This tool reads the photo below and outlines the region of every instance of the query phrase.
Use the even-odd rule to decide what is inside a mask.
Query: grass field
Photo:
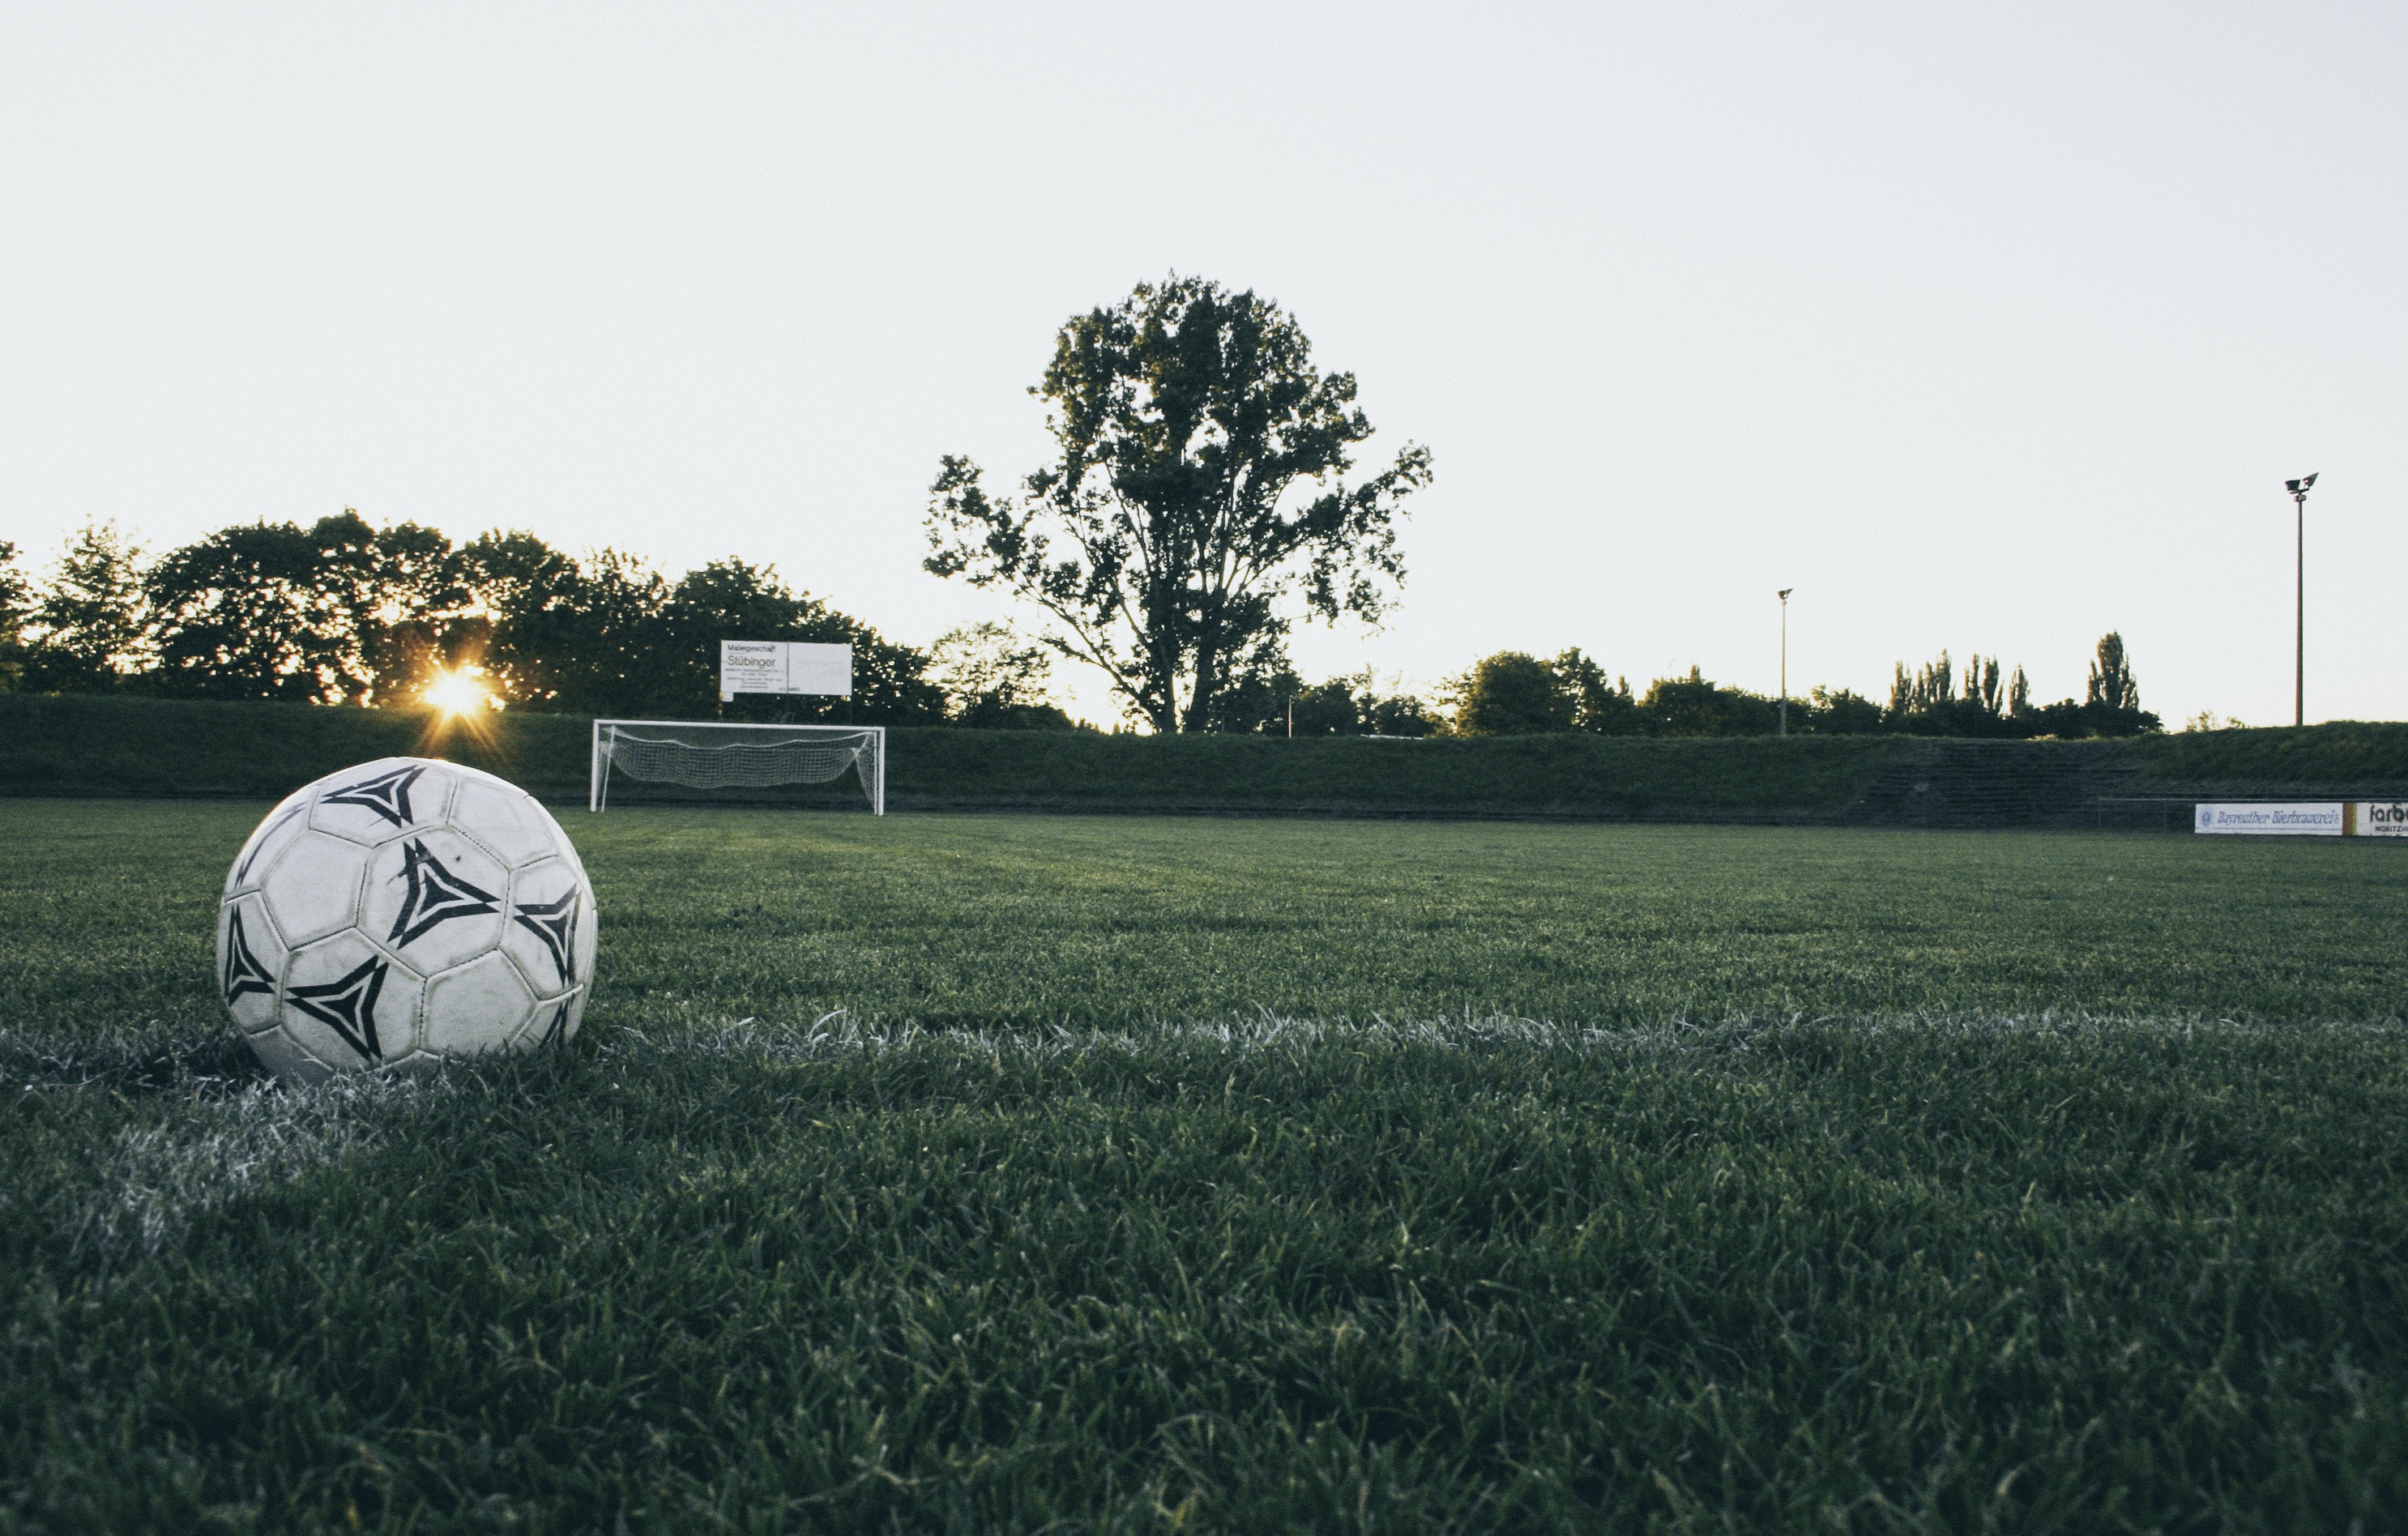
[[[209,987],[209,920],[223,868],[261,808],[227,803],[0,801],[0,1529],[1413,1529],[2308,1530],[2398,1529],[2408,1471],[2408,856],[2366,845],[2041,834],[652,812],[570,819],[605,914],[597,998],[573,1049],[416,1080],[286,1093],[254,1076]]]

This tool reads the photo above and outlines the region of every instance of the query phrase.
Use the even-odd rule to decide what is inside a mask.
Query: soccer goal
[[[710,789],[831,783],[853,772],[874,814],[883,815],[885,736],[884,727],[618,720],[594,722],[589,811],[605,811],[613,773],[634,781]]]

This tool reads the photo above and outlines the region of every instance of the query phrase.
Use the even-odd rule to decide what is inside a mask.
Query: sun
[[[436,673],[421,691],[423,701],[443,713],[454,715],[473,714],[494,707],[494,697],[474,676],[475,668]]]

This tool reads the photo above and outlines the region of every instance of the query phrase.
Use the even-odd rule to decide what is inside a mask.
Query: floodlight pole
[[[2286,482],[2286,488],[2294,496],[2296,524],[2295,607],[2295,727],[2304,725],[2304,500],[2318,476],[2314,473]]]
[[[1794,588],[1779,590],[1777,594],[1781,607],[1780,686],[1779,724],[1778,734],[1786,737],[1786,602]]]

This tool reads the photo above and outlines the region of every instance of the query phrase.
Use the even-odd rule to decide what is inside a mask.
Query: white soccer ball
[[[569,839],[537,799],[498,777],[452,763],[402,757],[375,760],[323,778],[293,794],[267,815],[236,857],[224,887],[216,932],[219,987],[235,1022],[260,1060],[287,1081],[316,1082],[341,1071],[428,1065],[449,1058],[564,1043],[576,1035],[592,981],[595,950],[595,906],[590,883]]]

